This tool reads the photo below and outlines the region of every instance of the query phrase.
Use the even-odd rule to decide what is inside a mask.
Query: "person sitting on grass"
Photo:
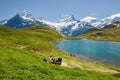
[[[47,62],[47,57],[46,57],[42,60],[45,62]]]
[[[50,63],[52,63],[56,64],[56,59],[51,56],[50,57]]]
[[[62,62],[62,57],[59,57],[57,61],[55,61],[59,64],[63,63]]]
[[[51,63],[53,63],[53,59],[54,60],[52,56],[49,57],[51,58],[49,58]]]

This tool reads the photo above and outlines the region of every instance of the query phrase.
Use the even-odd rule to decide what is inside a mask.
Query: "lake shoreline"
[[[109,66],[117,67],[120,68],[120,65],[118,64],[107,62],[94,59],[89,57],[76,54],[70,53],[65,52],[65,54],[66,54],[71,57],[77,58],[78,59],[87,61],[97,64],[103,64]]]

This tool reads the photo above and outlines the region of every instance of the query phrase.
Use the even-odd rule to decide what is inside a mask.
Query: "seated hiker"
[[[60,56],[57,61],[58,64],[61,64],[62,62],[62,58]]]
[[[50,62],[56,64],[56,59],[51,56],[50,57]]]
[[[56,60],[57,59],[53,58],[53,63],[56,64]]]
[[[52,56],[50,56],[50,62],[53,63],[53,59],[54,60]]]
[[[45,62],[47,62],[47,57],[46,57],[42,60]]]

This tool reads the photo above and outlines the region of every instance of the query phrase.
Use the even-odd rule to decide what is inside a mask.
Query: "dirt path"
[[[62,62],[61,66],[68,67],[69,68],[73,68],[67,64],[68,63]]]
[[[115,70],[103,67],[90,66],[88,69],[85,69],[82,65],[72,62],[69,64],[65,63],[67,62],[62,62],[61,66],[62,66],[70,68],[79,68],[85,70],[90,70],[102,72],[111,73],[120,73],[120,72],[119,72]]]
[[[71,65],[78,68],[83,69],[83,66],[77,63],[73,62],[71,62]]]

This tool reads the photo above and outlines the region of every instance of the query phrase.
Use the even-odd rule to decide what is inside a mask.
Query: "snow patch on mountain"
[[[69,15],[64,19],[62,19],[57,22],[67,22],[76,21],[75,17],[73,15]]]
[[[0,25],[4,25],[9,21],[7,20],[2,20],[1,22],[0,20]]]
[[[33,16],[32,18],[32,15],[28,12],[26,10],[18,14],[24,19],[34,21],[35,20]]]
[[[120,13],[116,14],[115,14],[111,16],[107,17],[107,19],[113,19],[117,17],[120,17]]]
[[[89,22],[89,23],[97,20],[97,18],[88,16],[86,17],[84,17],[81,21]]]

